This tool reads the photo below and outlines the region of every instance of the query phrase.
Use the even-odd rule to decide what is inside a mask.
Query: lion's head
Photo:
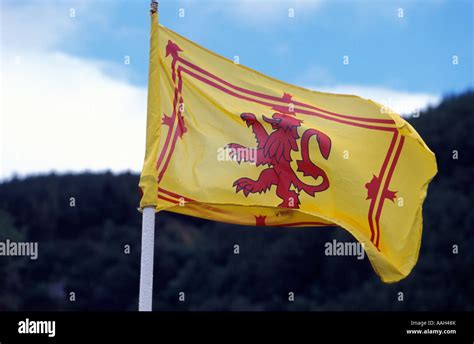
[[[272,118],[270,118],[263,116],[263,120],[266,122],[271,124],[273,129],[277,129],[281,128],[285,130],[285,131],[290,130],[290,129],[299,127],[303,121],[298,119],[291,115],[276,112],[276,113],[273,114]]]
[[[280,113],[274,113],[271,119],[263,116],[264,121],[271,124],[274,131],[269,136],[263,148],[265,156],[268,156],[276,159],[277,163],[282,158],[287,161],[291,161],[291,151],[297,151],[298,149],[296,140],[300,137],[297,130],[303,121],[300,120],[291,115]]]

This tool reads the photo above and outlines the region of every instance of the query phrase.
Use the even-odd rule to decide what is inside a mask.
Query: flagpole
[[[139,296],[139,311],[152,311],[152,305],[153,284],[154,246],[155,218],[155,207],[146,207],[143,209],[142,224],[142,232],[141,255],[140,281]]]
[[[153,283],[154,248],[155,224],[155,206],[148,206],[143,208],[142,221],[142,231],[141,254],[139,292],[139,301],[138,310],[141,312],[148,311],[152,311]],[[156,1],[152,0],[150,6],[150,11],[152,15],[158,11],[158,4]]]

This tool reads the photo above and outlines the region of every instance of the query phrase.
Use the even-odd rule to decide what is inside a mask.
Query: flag
[[[290,227],[338,226],[348,231],[362,244],[373,267],[382,280],[388,283],[398,281],[408,275],[417,261],[422,236],[422,205],[427,193],[428,184],[437,172],[435,157],[414,128],[401,117],[378,103],[352,95],[322,93],[291,85],[269,77],[216,54],[158,24],[156,14],[152,16],[148,104],[145,160],[139,184],[142,194],[140,207],[154,206],[158,212],[162,210],[230,223],[253,226]]]

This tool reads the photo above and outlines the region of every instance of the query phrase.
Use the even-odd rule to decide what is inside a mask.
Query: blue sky
[[[432,1],[371,1],[365,0],[311,1],[173,1],[160,1],[160,23],[210,49],[228,58],[238,55],[241,63],[290,83],[324,86],[340,84],[378,85],[413,92],[426,92],[440,94],[462,91],[473,85],[473,2],[468,0]],[[149,21],[144,14],[149,6],[147,1],[120,0],[116,1],[97,1],[97,6],[89,7],[81,14],[81,6],[77,6],[77,19],[91,11],[102,11],[107,13],[107,19],[94,25],[85,24],[77,35],[78,41],[64,42],[62,46],[65,52],[87,58],[98,58],[118,63],[125,54],[131,57],[129,78],[142,86],[146,84]],[[452,55],[459,56],[459,65],[452,65]],[[295,11],[294,18],[288,18],[288,11],[292,7]],[[342,64],[344,55],[349,56],[349,65]],[[403,18],[398,17],[399,9],[403,9]],[[184,17],[179,16],[180,9],[184,9]],[[66,1],[61,5],[67,8]]]
[[[10,1],[1,1],[2,57],[2,129],[0,170],[2,178],[33,173],[111,169],[115,171],[140,170],[144,152],[144,140],[149,29],[148,0],[79,0]],[[239,55],[240,63],[287,82],[323,91],[357,94],[378,101],[403,113],[438,102],[443,95],[458,93],[473,88],[473,45],[474,2],[467,0],[435,0],[395,1],[341,0],[297,1],[293,0],[175,1],[160,1],[160,23],[198,43],[230,59]],[[349,57],[349,65],[343,64],[344,55]],[[123,63],[126,56],[130,57],[130,64]],[[457,56],[458,64],[453,64],[453,56]],[[294,18],[288,17],[293,8]]]

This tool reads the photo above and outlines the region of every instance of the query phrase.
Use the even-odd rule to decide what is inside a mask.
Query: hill
[[[338,228],[254,228],[218,223],[167,213],[158,213],[156,234],[154,310],[474,310],[474,249],[472,200],[474,167],[472,157],[474,142],[471,138],[474,126],[474,91],[447,98],[438,107],[429,109],[410,121],[437,156],[439,172],[430,186],[424,209],[424,230],[419,262],[409,277],[397,284],[385,285],[378,280],[367,259],[358,260],[354,257],[325,257],[323,244],[332,240],[353,240],[349,234]],[[39,241],[39,259],[0,257],[0,310],[136,310],[138,293],[141,216],[136,209],[139,199],[137,174],[84,173],[76,174],[32,176],[24,179],[15,178],[0,185],[0,241],[9,240]],[[185,292],[185,303],[178,300],[179,292]],[[287,301],[289,291],[295,294],[294,302]],[[457,245],[459,253],[453,254],[453,245]],[[235,245],[239,245],[239,254],[234,254]]]

